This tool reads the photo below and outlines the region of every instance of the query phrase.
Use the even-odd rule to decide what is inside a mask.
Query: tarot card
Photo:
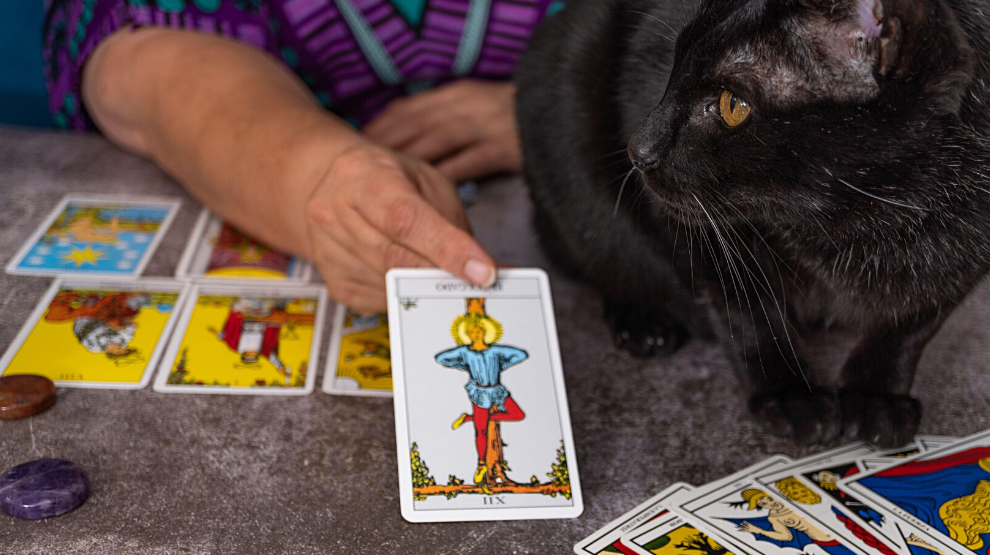
[[[15,256],[7,265],[6,273],[20,275],[81,275],[104,278],[135,278],[141,274],[181,205],[181,200],[147,197],[113,197],[82,195],[65,196]]]
[[[306,395],[313,391],[316,372],[309,369],[317,361],[327,295],[323,288],[307,287],[270,288],[244,285],[199,284],[192,289],[176,331],[162,360],[153,389],[161,392],[263,395]]]
[[[723,545],[729,545],[721,537],[701,528],[696,527],[677,514],[665,511],[646,524],[624,535],[615,545],[613,551],[604,551],[600,553],[621,553],[629,555],[734,555],[733,551]]]
[[[917,436],[915,441],[904,447],[872,452],[857,459],[857,464],[860,470],[872,470],[891,465],[907,458],[954,443],[959,439],[936,436]]]
[[[882,527],[890,522],[879,512],[838,491],[835,484],[842,475],[837,473],[855,467],[855,462],[862,454],[876,451],[864,443],[854,443],[799,461],[792,465],[757,477],[757,481],[766,487],[771,495],[781,496],[805,513],[809,522],[829,535],[840,538],[846,543],[857,546],[861,552],[876,555],[910,555],[905,538],[895,526]]]
[[[986,554],[990,543],[990,429],[961,440],[949,446],[915,456],[887,467],[859,473],[840,482],[840,488],[876,504],[915,529],[917,539],[930,551],[943,555],[956,552],[961,555]]]
[[[290,283],[308,283],[312,274],[312,266],[308,263],[286,254],[274,250],[252,238],[247,236],[204,209],[201,213],[176,271],[176,276],[181,279],[210,280],[247,280],[278,281]]]
[[[957,437],[926,435],[919,435],[914,439],[921,452],[927,452],[946,447],[954,444],[962,439]]]
[[[63,387],[130,389],[140,389],[146,386],[176,321],[187,292],[187,285],[170,281],[137,280],[120,283],[113,283],[76,278],[55,280],[0,361],[0,375],[30,374],[43,375]]]
[[[742,545],[744,550],[754,555],[787,555],[821,553],[832,555],[865,555],[865,551],[824,529],[809,515],[791,501],[792,497],[808,501],[810,490],[795,480],[790,480],[784,488],[789,495],[782,495],[757,481],[753,475],[765,475],[773,469],[755,471],[747,469],[717,483],[718,486],[698,494],[692,492],[690,501],[682,502],[679,507],[671,507],[672,511],[700,519],[704,525]]]
[[[904,554],[913,553],[921,555],[909,541],[910,532],[905,530],[898,519],[890,519],[885,512],[838,488],[839,481],[860,471],[858,463],[863,460],[862,455],[863,450],[876,451],[868,447],[864,449],[861,444],[853,444],[801,461],[795,472],[795,476],[815,493],[821,496],[824,502],[831,504],[831,509],[838,512],[834,515],[857,537],[862,536],[863,541],[870,547],[876,546],[881,552],[886,553],[880,544],[896,552]],[[839,534],[849,539],[849,533]],[[766,478],[761,476],[760,480],[765,482]]]
[[[330,346],[324,376],[323,389],[326,393],[344,395],[392,397],[392,372],[388,322],[387,315],[382,314],[369,316],[363,316],[338,303],[335,311]]]
[[[670,521],[664,516],[671,516],[663,504],[664,500],[683,491],[689,491],[695,489],[691,485],[683,483],[675,483],[597,531],[574,546],[575,553],[579,555],[598,555],[612,553],[628,553],[621,544],[622,535],[660,519]]]
[[[439,270],[393,270],[386,276],[392,355],[401,507],[403,517],[410,522],[468,521],[560,518],[576,518],[583,509],[548,277],[542,270],[504,270],[492,288],[473,287]]]

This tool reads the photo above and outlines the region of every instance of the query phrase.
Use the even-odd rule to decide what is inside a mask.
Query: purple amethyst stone
[[[70,512],[85,502],[90,493],[89,480],[84,470],[79,466],[71,461],[56,459],[40,459],[16,466],[8,470],[0,476],[0,509],[14,517],[25,519],[39,519],[57,516]]]

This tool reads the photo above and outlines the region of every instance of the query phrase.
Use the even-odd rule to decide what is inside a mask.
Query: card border
[[[223,224],[223,220],[214,214],[208,208],[203,207],[199,215],[174,272],[175,279],[192,283],[247,284],[261,284],[273,286],[289,285],[293,286],[310,285],[314,268],[310,262],[293,255],[291,257],[299,267],[298,275],[288,277],[284,280],[265,280],[249,278],[222,278],[206,276],[194,276],[190,274],[191,265],[194,259],[200,243],[211,220],[215,218]]]
[[[360,390],[345,390],[336,388],[337,380],[336,370],[342,344],[343,328],[346,319],[347,307],[337,301],[335,306],[330,339],[327,352],[327,356],[324,367],[324,374],[322,386],[322,391],[327,394],[343,396],[358,397],[389,398],[393,397],[393,391],[358,389]]]
[[[910,550],[897,542],[905,539],[892,539],[874,527],[862,522],[858,515],[851,515],[852,511],[806,477],[806,472],[841,464],[855,464],[867,454],[861,453],[864,449],[870,452],[877,452],[875,448],[863,442],[854,442],[804,459],[798,460],[792,465],[756,475],[756,483],[768,489],[772,494],[779,496],[783,495],[774,482],[783,478],[792,477],[819,495],[825,507],[829,509],[827,513],[832,514],[836,511],[853,520],[872,536],[887,547],[904,555],[911,555]],[[882,555],[882,551],[870,545],[847,527],[837,526],[832,518],[826,519],[806,509],[800,504],[784,496],[782,503],[790,509],[801,513],[848,548],[850,543],[864,554]]]
[[[793,459],[783,455],[777,454],[752,464],[729,475],[683,494],[683,498],[672,498],[669,502],[668,509],[672,512],[680,515],[688,522],[716,533],[717,536],[723,538],[738,551],[737,555],[763,555],[760,551],[754,549],[733,537],[729,536],[717,527],[707,522],[704,518],[693,514],[693,509],[689,509],[687,505],[700,500],[712,493],[743,479],[749,478],[755,482],[752,477],[775,469],[782,468],[793,463]]]
[[[72,278],[81,277],[104,279],[133,280],[139,278],[157,250],[182,206],[182,199],[173,197],[123,195],[119,196],[82,194],[71,193],[65,195],[49,213],[43,221],[22,245],[6,265],[5,270],[7,274],[23,276],[62,277]],[[141,259],[129,274],[120,273],[67,271],[56,269],[24,269],[18,268],[26,256],[69,204],[74,202],[81,204],[119,204],[142,205],[160,205],[168,207],[168,211],[159,228],[150,242]]]
[[[830,495],[819,486],[806,477],[807,472],[845,464],[850,464],[858,467],[858,463],[866,454],[856,454],[858,450],[868,449],[875,453],[877,449],[864,442],[854,442],[825,452],[798,460],[792,465],[755,476],[756,480],[767,487],[774,487],[768,483],[772,477],[778,478],[792,475],[823,498],[828,497],[827,504],[852,520],[879,540],[886,540],[885,544],[903,555],[911,555],[910,551],[905,547],[903,534],[896,520],[891,521],[897,529],[899,538],[893,538],[876,527],[869,524],[853,511]],[[834,533],[836,529],[822,524]],[[820,518],[810,515],[817,521],[821,523]],[[872,505],[866,505],[872,509],[876,510]],[[845,536],[846,541],[854,541]]]
[[[568,460],[568,469],[571,485],[571,505],[558,507],[537,507],[494,509],[440,509],[418,512],[413,505],[411,462],[408,449],[410,443],[406,421],[406,402],[403,384],[405,377],[402,365],[402,345],[397,290],[398,280],[404,278],[460,280],[446,271],[433,269],[392,269],[386,275],[386,279],[392,360],[396,440],[401,514],[406,521],[414,523],[531,520],[577,518],[582,514],[584,507],[572,430],[552,298],[548,274],[540,269],[499,269],[499,279],[536,279],[539,284],[542,310],[547,336],[547,343],[564,447]]]
[[[160,393],[237,395],[244,396],[307,396],[315,390],[316,371],[318,366],[327,300],[326,288],[309,286],[275,287],[267,287],[256,284],[194,283],[191,287],[180,320],[174,330],[164,355],[159,362],[158,372],[154,381],[153,390]],[[313,296],[317,298],[316,318],[314,324],[313,339],[310,351],[310,360],[318,363],[310,365],[304,388],[258,388],[248,387],[167,385],[167,379],[185,333],[188,328],[196,302],[203,291],[209,294],[229,294],[233,295],[256,294],[272,296],[290,296],[294,297]]]
[[[653,555],[642,544],[637,542],[643,535],[656,533],[657,530],[662,527],[670,527],[674,521],[680,521],[681,524],[676,526],[679,528],[683,526],[689,526],[710,537],[714,536],[707,531],[699,529],[693,524],[689,522],[681,515],[667,510],[665,518],[662,513],[654,519],[643,525],[632,530],[620,537],[619,542],[627,549],[639,555]],[[587,551],[579,555],[597,555],[599,554]]]
[[[123,382],[88,382],[53,380],[54,386],[82,389],[98,389],[139,390],[147,387],[157,367],[187,300],[190,289],[189,284],[166,279],[146,279],[124,280],[117,282],[89,277],[61,277],[54,280],[37,304],[0,359],[0,377],[4,373],[57,294],[63,287],[113,291],[119,289],[132,289],[144,291],[175,290],[178,294],[175,304],[148,360],[139,382],[135,383]]]
[[[711,538],[715,540],[731,553],[735,555],[748,555],[747,551],[736,545],[732,539],[727,537],[718,530],[704,524],[704,522],[692,515],[688,516],[668,510],[668,514],[674,518],[660,521],[651,521],[623,535],[620,540],[624,547],[640,555],[653,555],[637,542],[643,535],[655,532],[658,528],[668,525],[672,519],[680,519],[684,524],[692,527]],[[690,490],[681,492],[669,498],[676,501],[679,496],[683,497],[690,494]]]
[[[620,516],[578,542],[572,548],[577,555],[597,555],[601,553],[588,549],[591,545],[603,540],[608,540],[610,546],[627,534],[644,527],[665,512],[669,513],[669,509],[662,505],[663,501],[683,491],[690,491],[695,489],[693,485],[683,482],[675,482],[640,504]],[[647,519],[623,533],[622,528],[641,518]]]

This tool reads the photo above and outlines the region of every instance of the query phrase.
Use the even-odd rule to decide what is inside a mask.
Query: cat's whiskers
[[[773,300],[787,341],[795,362],[802,377],[810,389],[810,385],[802,367],[788,328],[789,320],[784,316],[783,306],[787,306],[786,289],[781,272],[775,261],[774,262],[780,281],[780,293],[781,297],[779,301],[762,266],[757,261],[756,266],[763,278],[763,283],[759,282],[756,275],[749,267],[743,259],[737,245],[730,237],[730,243],[736,246],[735,250],[738,258],[743,267],[747,272],[751,284],[758,286]],[[724,214],[720,215],[715,205],[711,206],[714,213],[723,223],[726,232],[732,232],[748,253],[751,260],[756,261],[756,255],[746,244],[744,237],[733,227]],[[774,341],[787,366],[793,371],[775,336]],[[761,307],[768,322],[773,326],[762,299],[758,296]],[[759,233],[753,225],[747,219],[743,218],[750,226],[759,238]],[[758,350],[758,358],[763,366],[762,355]],[[723,205],[736,208],[727,202]],[[755,317],[753,323],[755,328]],[[759,343],[757,338],[757,347]]]
[[[831,177],[852,190],[881,202],[891,205],[923,212],[928,212],[928,209],[889,199],[872,194],[851,184],[845,180],[836,176],[827,168],[823,167],[822,169]]]
[[[621,186],[620,187],[615,205],[613,213],[613,217],[617,217],[619,209],[623,193],[627,184],[629,180],[637,169],[638,168],[633,167],[626,174]]]
[[[677,35],[677,31],[676,31],[668,24],[662,20],[652,15],[647,13],[634,10],[623,10],[630,13],[634,13],[645,16],[654,20],[660,23],[669,29],[675,35]],[[672,37],[665,35],[657,31],[656,34],[666,39],[671,43],[676,44],[676,40]]]
[[[755,327],[755,317],[752,313],[752,306],[745,286],[745,282],[733,258],[737,258],[747,273],[751,284],[761,287],[764,291],[773,301],[777,308],[784,334],[797,366],[797,372],[791,365],[779,341],[772,321],[761,296],[756,297],[770,326],[771,335],[785,365],[790,369],[792,373],[800,375],[810,390],[811,386],[802,367],[793,342],[787,327],[787,320],[772,288],[766,275],[761,269],[766,285],[759,283],[757,277],[747,265],[734,241],[731,249],[728,243],[731,240],[724,235],[710,212],[697,196],[691,193],[695,200],[710,222],[721,245],[731,271],[735,273],[743,287],[751,313],[751,318]],[[754,329],[754,338],[757,343],[758,357],[765,376],[766,372],[760,352],[758,335]],[[732,230],[732,226],[725,219],[724,215],[720,215],[720,219],[725,223],[726,230]],[[737,289],[735,294],[741,308],[742,302]],[[744,245],[752,258],[756,257],[749,248]],[[727,317],[729,312],[728,297],[726,293]],[[732,335],[731,319],[729,320],[730,336]],[[745,346],[745,335],[743,341]],[[723,293],[725,288],[723,283]]]

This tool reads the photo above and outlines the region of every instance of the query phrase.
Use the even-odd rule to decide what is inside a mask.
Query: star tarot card
[[[574,550],[577,555],[599,555],[624,552],[620,541],[623,535],[642,526],[646,526],[660,520],[670,520],[666,518],[670,514],[663,504],[664,500],[683,491],[689,491],[695,488],[691,485],[683,483],[675,483],[597,531],[574,546]]]
[[[8,273],[19,275],[81,275],[105,278],[134,278],[140,275],[172,221],[181,204],[179,200],[157,198],[106,197],[82,195],[65,196],[5,268]]]
[[[439,270],[393,270],[386,276],[393,372],[401,507],[403,517],[410,522],[467,521],[560,518],[576,518],[583,509],[548,277],[542,270],[504,270],[492,288],[470,286]]]
[[[682,516],[668,512],[663,513],[644,525],[624,535],[614,547],[613,553],[623,553],[629,555],[734,555],[732,551],[723,545],[725,540],[708,531],[700,529],[687,522]]]
[[[344,395],[392,397],[392,375],[388,320],[385,314],[363,316],[350,310],[338,303],[336,309],[324,376],[323,389],[326,393]]]
[[[957,553],[961,555],[986,555],[990,541],[990,430],[960,440],[949,446],[919,454],[892,465],[856,474],[838,483],[841,489],[876,504],[915,529],[917,542],[924,548],[938,555]]]
[[[240,394],[251,395],[305,395],[312,392],[316,373],[310,369],[317,361],[326,300],[325,289],[312,287],[284,287],[280,289],[242,285],[201,284],[193,286],[176,331],[162,360],[154,389],[163,392]]]
[[[202,280],[246,280],[279,281],[289,283],[307,283],[312,275],[312,265],[286,254],[274,250],[242,233],[204,209],[199,218],[176,271],[176,278]]]
[[[29,374],[43,375],[59,386],[89,388],[139,389],[146,386],[175,323],[186,294],[186,285],[170,281],[135,280],[122,283],[108,283],[90,279],[73,278],[55,280],[0,362],[0,375]]]

